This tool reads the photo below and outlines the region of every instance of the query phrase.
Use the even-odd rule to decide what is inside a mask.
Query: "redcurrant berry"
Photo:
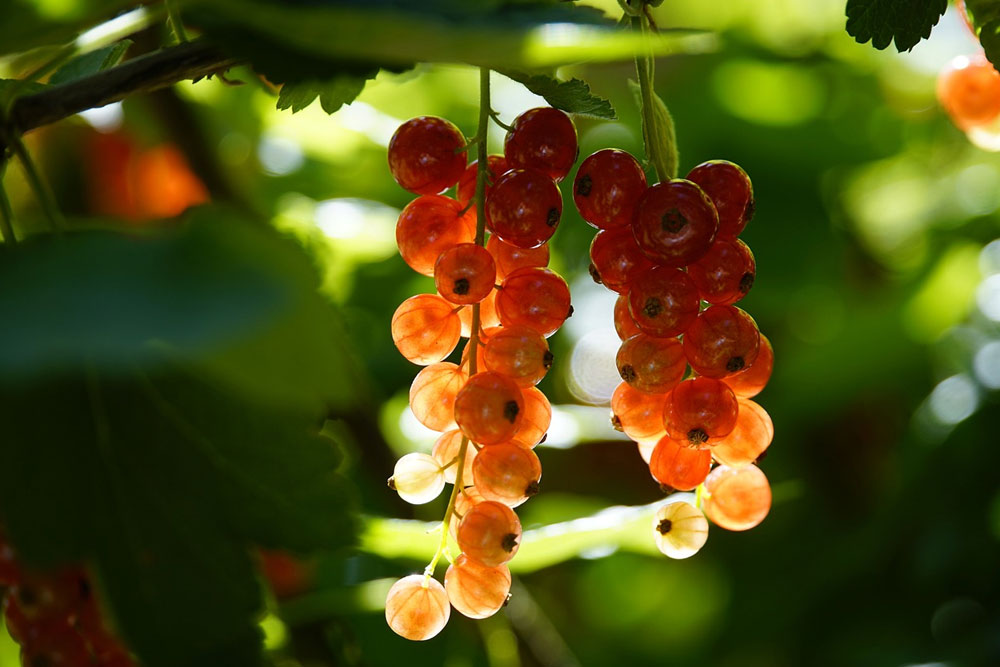
[[[688,447],[668,437],[664,437],[656,445],[652,453],[649,465],[652,476],[660,483],[679,490],[692,490],[705,480],[709,473],[711,465],[711,453],[707,450]]]
[[[487,371],[472,376],[455,398],[455,419],[464,434],[474,442],[485,445],[495,444],[509,440],[515,435],[523,417],[524,400],[520,389],[514,381],[498,373]]]
[[[628,298],[626,294],[619,295],[615,303],[613,317],[616,331],[619,337],[623,341],[641,331],[636,324],[629,311],[629,305]]]
[[[578,154],[578,148],[576,130],[570,117],[560,110],[548,107],[530,109],[520,115],[515,119],[505,140],[504,153],[510,167],[517,169],[536,169],[546,174],[552,180],[559,182],[567,175],[575,162]]]
[[[535,387],[522,389],[524,401],[524,415],[520,426],[512,441],[523,447],[532,448],[543,440],[550,426],[552,415],[552,408],[544,393]]]
[[[736,238],[753,217],[755,206],[751,181],[745,171],[734,163],[723,160],[713,160],[697,166],[687,175],[687,179],[698,184],[713,202],[719,217],[718,238]]]
[[[422,294],[409,298],[398,307],[393,316],[391,324],[392,337],[397,348],[404,357],[415,364],[428,365],[441,361],[453,351],[460,339],[461,323],[455,307],[436,294]]]
[[[465,207],[475,197],[476,183],[478,172],[478,159],[467,166],[458,182],[456,199]],[[485,195],[488,196],[493,186],[502,175],[508,171],[506,158],[502,155],[489,155],[487,163],[488,167]]]
[[[547,244],[543,244],[535,248],[525,249],[503,242],[497,235],[492,235],[487,242],[486,248],[495,259],[497,278],[502,279],[509,274],[521,268],[532,267],[545,268],[549,263],[549,248]]]
[[[939,73],[937,84],[937,96],[942,106],[949,115],[956,126],[963,130],[990,124],[1000,115],[1000,74],[982,54],[974,56],[957,56]]]
[[[434,272],[435,284],[438,293],[451,303],[466,305],[480,302],[487,297],[494,288],[496,277],[495,263],[489,252],[483,247],[474,243],[464,243],[452,247],[442,252],[437,259]]]
[[[673,267],[682,267],[700,259],[708,250],[715,239],[719,226],[719,219],[712,201],[699,186],[688,180],[678,179],[657,184],[647,189],[638,202],[632,226],[636,240],[642,252],[659,265]]]
[[[606,229],[631,225],[637,202],[647,188],[645,173],[635,158],[627,152],[615,149],[605,149],[596,152],[584,160],[577,173],[574,185],[574,200],[581,217],[595,227]]]
[[[511,584],[511,575],[508,566],[488,567],[461,553],[449,567],[445,575],[444,583],[449,599],[456,610],[468,617],[478,619],[489,617],[496,613],[507,601]]]
[[[433,276],[435,264],[441,253],[460,243],[471,243],[475,240],[476,225],[475,212],[471,210],[463,214],[461,205],[452,198],[434,195],[419,197],[408,204],[400,214],[396,228],[396,241],[402,258],[412,269],[423,275]]]
[[[459,547],[469,558],[489,567],[497,567],[509,561],[515,556],[520,544],[522,531],[519,519],[511,508],[499,502],[485,500],[474,505],[466,512],[457,529],[457,540]]]
[[[661,394],[669,392],[683,379],[687,366],[680,341],[675,338],[658,338],[639,333],[625,340],[619,350],[616,359],[618,371],[623,380],[641,391],[653,394]]]
[[[509,171],[496,182],[486,202],[486,222],[488,229],[506,243],[525,249],[537,247],[549,240],[558,226],[562,211],[562,198],[556,185],[545,173],[532,169],[514,169]]]
[[[697,377],[683,381],[673,390],[664,404],[663,419],[668,434],[671,438],[688,443],[691,447],[703,447],[713,445],[733,430],[737,421],[738,405],[736,397],[725,383],[711,378]]]
[[[751,398],[760,393],[769,381],[773,368],[773,349],[768,338],[761,333],[759,352],[755,361],[742,371],[724,378],[724,382],[731,388],[738,397]]]
[[[388,148],[388,164],[393,177],[400,186],[414,193],[428,195],[439,194],[456,183],[465,169],[467,158],[464,148],[465,140],[459,129],[449,121],[431,116],[424,116],[411,119],[400,126],[391,138]]]
[[[422,424],[433,431],[444,431],[455,427],[454,414],[455,398],[468,379],[467,373],[457,365],[449,362],[440,362],[428,366],[420,371],[413,380],[409,393],[409,404],[414,417]]]
[[[601,231],[593,239],[590,250],[591,263],[589,272],[595,281],[620,294],[625,294],[636,276],[652,268],[655,264],[642,253],[629,227],[621,227]]]
[[[657,267],[638,275],[633,281],[628,292],[629,311],[640,330],[652,336],[663,337],[676,336],[685,332],[698,315],[700,301],[697,289],[687,274],[678,269],[666,267]]]
[[[499,317],[496,311],[496,297],[498,293],[495,288],[483,300],[479,302],[480,310],[480,328],[483,330],[498,326],[500,323]],[[458,311],[461,324],[461,336],[469,338],[472,328],[472,320],[473,310],[471,306],[466,306]]]
[[[485,360],[486,368],[511,378],[522,388],[534,386],[545,376],[553,362],[553,356],[544,336],[534,329],[524,325],[514,325],[509,327],[502,327],[490,337],[485,347]]]
[[[752,464],[734,469],[725,465],[719,465],[710,473],[705,481],[705,493],[703,497],[703,505],[705,513],[709,519],[721,527],[733,531],[747,530],[756,526],[765,518],[770,509],[772,497],[770,486],[764,473],[756,466]]]
[[[437,580],[421,574],[413,574],[398,580],[390,589],[387,596],[385,610],[386,621],[393,631],[404,638],[415,641],[427,640],[439,634],[446,625],[450,615],[450,606],[448,596],[443,586]]]
[[[665,435],[663,420],[664,405],[667,395],[649,394],[638,390],[626,383],[622,383],[616,389],[611,399],[612,419],[613,425],[632,439],[639,442],[657,441]]]
[[[456,484],[458,465],[453,462],[460,453],[461,441],[466,438],[458,428],[442,434],[433,445],[431,455],[443,469],[444,478],[447,483]],[[471,442],[466,448],[463,470],[463,484],[471,484],[473,479],[472,466],[478,452]]]
[[[734,306],[713,306],[700,313],[685,333],[683,344],[684,353],[695,372],[707,377],[721,378],[735,374],[754,363],[759,353],[760,335],[755,322],[746,312]]]
[[[764,408],[749,399],[738,399],[739,409],[736,425],[732,432],[720,440],[712,449],[712,456],[721,463],[735,467],[746,465],[755,461],[764,453],[771,443],[774,433],[772,420]]]
[[[702,299],[714,305],[730,305],[740,300],[748,293],[754,282],[756,269],[754,257],[749,247],[740,239],[722,239],[716,241],[705,256],[688,267],[688,274],[698,289]]]
[[[524,268],[516,271],[507,276],[503,282],[496,300],[496,305],[501,323],[506,327],[523,324],[533,328],[544,336],[549,336],[555,332],[571,314],[570,294],[568,286],[560,276],[548,269],[536,268]]]
[[[473,470],[473,477],[477,490],[487,500],[497,501],[512,507],[516,507],[538,493],[541,474],[541,463],[532,449],[524,448],[513,442],[484,446],[477,455]]]

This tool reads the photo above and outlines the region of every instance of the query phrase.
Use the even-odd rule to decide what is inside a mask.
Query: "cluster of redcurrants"
[[[582,217],[600,230],[591,244],[591,275],[619,295],[614,311],[615,328],[623,342],[617,354],[617,366],[623,382],[612,395],[613,425],[637,442],[654,478],[670,490],[692,490],[704,484],[701,501],[705,514],[718,525],[735,531],[757,526],[770,508],[770,490],[766,477],[754,463],[770,444],[774,430],[767,412],[752,399],[771,377],[773,350],[748,313],[733,305],[746,295],[755,279],[755,260],[748,246],[737,238],[754,213],[752,185],[744,170],[729,161],[710,161],[697,166],[685,177],[648,186],[641,165],[627,152],[609,149],[596,152],[581,163],[574,183],[574,200]],[[660,507],[655,523],[657,544],[667,556],[682,558],[694,554],[707,539],[707,522],[697,506],[674,502]]]
[[[14,551],[4,537],[0,534],[0,586],[5,587],[2,604],[6,627],[10,635],[21,647],[21,664],[27,667],[129,667],[135,663],[122,643],[104,624],[86,574],[81,569],[73,568],[45,574],[24,570],[17,561]]]
[[[506,563],[518,552],[522,525],[512,509],[537,493],[542,468],[533,448],[544,438],[551,419],[551,404],[536,386],[554,362],[547,340],[572,312],[567,282],[547,268],[550,253],[546,244],[562,217],[562,198],[556,182],[567,176],[577,157],[577,135],[569,116],[555,109],[539,107],[516,118],[506,137],[503,155],[489,156],[482,189],[485,224],[491,235],[484,248],[485,229],[476,220],[478,161],[466,166],[466,140],[456,126],[441,118],[421,117],[405,122],[394,134],[387,153],[391,173],[403,188],[420,195],[402,210],[395,230],[399,251],[411,269],[434,278],[437,294],[420,294],[403,301],[391,320],[392,337],[399,351],[411,362],[426,366],[413,381],[409,396],[412,413],[424,426],[441,433],[430,455],[410,452],[398,461],[389,484],[409,503],[427,503],[438,496],[447,482],[456,485],[444,522],[462,553],[450,564],[442,586],[427,573],[403,578],[390,589],[385,614],[391,629],[407,639],[426,640],[441,631],[450,616],[449,604],[468,617],[483,618],[496,613],[507,600],[511,579]],[[463,336],[470,338],[458,363],[445,361]],[[456,198],[440,194],[457,183]]]

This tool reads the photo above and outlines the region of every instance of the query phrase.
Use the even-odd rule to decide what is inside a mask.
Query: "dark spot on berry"
[[[618,416],[613,413],[610,421],[613,428],[617,431],[622,432],[623,430],[622,422]]]
[[[554,357],[553,353],[548,349],[543,356],[543,365],[546,370],[550,369],[554,361]]]
[[[453,293],[459,295],[464,295],[468,294],[470,287],[468,279],[464,278],[460,278],[455,280],[453,288]]]
[[[755,463],[758,464],[764,460],[767,456],[768,454],[768,450],[766,450],[760,454],[755,460]]]
[[[660,315],[663,310],[663,304],[657,297],[649,297],[643,306],[642,312],[645,317],[652,319]]]
[[[637,375],[634,369],[634,367],[629,364],[623,364],[619,369],[620,375],[624,381],[630,384],[636,380]]]
[[[689,442],[693,445],[701,445],[708,441],[708,434],[702,429],[696,428],[689,431],[687,435]]]
[[[741,356],[730,357],[726,365],[727,372],[733,373],[741,370],[744,368],[745,364],[744,358]]]
[[[657,526],[657,530],[661,535],[665,535],[670,532],[672,526],[672,522],[668,519],[662,519]]]
[[[577,179],[576,186],[576,194],[579,196],[586,197],[590,194],[592,187],[592,177],[588,174],[584,174],[583,176]]]
[[[591,263],[589,266],[589,272],[594,282],[598,284],[602,284],[603,282],[602,278],[595,264]]]
[[[502,548],[508,553],[514,550],[514,549],[518,544],[518,535],[513,533],[509,533],[504,536],[501,543]]]
[[[755,200],[751,197],[746,206],[743,217],[745,224],[751,221],[754,216],[755,212]]]
[[[540,489],[538,481],[533,481],[529,483],[524,492],[526,497],[531,497],[538,494]]]
[[[574,307],[570,304],[567,314],[567,319],[573,315],[574,311]]]
[[[544,433],[540,440],[538,444],[544,443],[547,439],[547,433],[548,432]]]
[[[509,603],[512,597],[510,593],[508,593],[502,605],[504,607],[506,607]]]
[[[505,403],[503,415],[505,419],[512,423],[514,423],[519,412],[519,407],[516,401],[512,400]]]
[[[671,234],[680,232],[686,226],[688,222],[682,213],[678,209],[674,208],[665,212],[661,219],[661,226],[663,230]]]
[[[550,227],[555,227],[559,220],[561,214],[558,208],[553,207],[549,210],[547,215],[546,224]]]
[[[756,276],[752,273],[749,272],[744,274],[739,283],[739,289],[741,293],[746,294],[752,287]]]
[[[387,481],[387,486],[391,489],[395,491],[396,489],[395,480],[394,482],[394,477],[390,477]]]
[[[28,608],[33,606],[38,603],[38,596],[36,591],[31,585],[22,585],[18,587],[17,596],[17,601],[22,608]]]
[[[676,489],[669,485],[661,483],[659,488],[664,494],[669,495],[675,492]]]

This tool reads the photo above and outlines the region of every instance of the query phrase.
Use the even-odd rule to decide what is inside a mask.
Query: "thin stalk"
[[[10,146],[22,165],[30,185],[48,220],[52,231],[58,233],[65,227],[63,217],[56,204],[55,199],[47,184],[42,178],[35,164],[25,146],[21,137],[15,134],[10,139]]]
[[[477,172],[475,198],[477,221],[475,242],[479,245],[485,245],[485,190],[489,173],[488,168],[488,134],[491,115],[490,96],[490,69],[480,67],[480,110],[477,134],[469,143],[477,147]],[[425,587],[432,576],[442,554],[447,553],[447,544],[451,520],[455,514],[455,508],[458,496],[464,490],[464,466],[470,442],[468,438],[463,436],[456,462],[456,478],[441,526],[441,539],[435,554],[425,570]],[[481,317],[480,304],[476,303],[472,307],[472,320],[468,346],[470,378],[478,372],[478,359],[479,333],[481,326]]]
[[[17,243],[17,239],[13,227],[13,213],[10,201],[3,185],[3,178],[6,170],[7,162],[5,159],[0,159],[0,234],[4,243],[13,245]]]
[[[646,155],[654,167],[659,181],[665,181],[676,177],[676,169],[678,161],[672,120],[668,111],[662,115],[657,113],[656,105],[663,104],[655,98],[654,85],[654,60],[651,53],[647,48],[635,55],[635,64],[640,91],[641,112]],[[648,38],[649,34],[647,17],[640,13],[631,16],[631,27],[634,32]],[[657,140],[662,137],[667,145],[660,145]],[[660,127],[661,122],[666,126]]]
[[[178,41],[182,43],[189,41],[178,11],[175,0],[165,0],[166,7],[168,15],[168,21]]]

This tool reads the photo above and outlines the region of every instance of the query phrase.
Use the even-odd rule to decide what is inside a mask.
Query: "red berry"
[[[496,277],[495,261],[485,248],[474,243],[461,243],[442,252],[435,263],[434,276],[436,289],[440,295],[450,302],[463,305],[478,303],[488,296],[494,288]]]
[[[465,207],[475,196],[476,182],[478,170],[478,159],[467,166],[458,182],[456,199]],[[485,195],[488,196],[493,186],[502,175],[508,171],[506,158],[502,155],[489,155],[487,160],[488,174],[485,191]]]
[[[547,241],[553,234],[558,226],[562,210],[562,198],[556,185],[547,175],[534,169],[514,169],[509,171],[497,181],[486,201],[486,222],[490,231],[509,244],[522,248],[535,248]]]
[[[457,462],[452,462],[459,456],[462,441],[467,440],[459,428],[442,434],[435,442],[432,448],[431,455],[443,469],[443,473],[446,483],[456,484],[458,468]],[[476,447],[469,443],[466,447],[466,452],[464,460],[462,484],[467,485],[472,483],[473,477],[472,469],[477,453]]]
[[[455,398],[455,420],[466,436],[476,443],[487,445],[500,443],[512,439],[519,427],[523,413],[524,401],[520,388],[510,379],[498,373],[486,371],[472,376]]]
[[[512,441],[523,447],[532,448],[538,444],[545,436],[551,423],[552,411],[550,403],[543,393],[536,387],[522,389],[524,401],[524,414],[519,428]]]
[[[628,298],[626,294],[619,295],[615,303],[613,317],[616,331],[619,337],[623,341],[641,331],[636,324],[629,311]]]
[[[15,583],[20,576],[20,570],[16,558],[16,554],[4,535],[0,532],[0,587],[9,586]]]
[[[620,294],[626,294],[630,284],[636,276],[652,268],[654,264],[642,253],[629,227],[601,230],[594,238],[590,250],[591,263],[590,272],[595,281]]]
[[[714,305],[730,305],[740,300],[748,293],[754,282],[756,269],[754,257],[749,247],[740,239],[722,239],[716,241],[705,256],[688,267],[688,274],[697,287],[702,299]]]
[[[654,478],[660,483],[679,490],[691,490],[703,482],[709,474],[711,465],[711,451],[688,447],[668,437],[664,437],[656,444],[649,461],[650,471]]]
[[[755,361],[742,371],[733,375],[724,378],[724,382],[731,388],[738,397],[751,398],[759,394],[769,381],[773,368],[773,349],[767,337],[761,334],[759,353]]]
[[[477,489],[484,499],[500,502],[511,507],[516,507],[538,493],[541,474],[541,463],[532,449],[522,447],[514,442],[485,446],[477,455],[473,467],[473,478]]]
[[[460,548],[469,558],[489,567],[497,567],[511,560],[517,552],[521,538],[521,525],[519,519],[510,507],[499,502],[483,500],[469,508],[462,519],[457,530],[457,541]]]
[[[983,54],[972,56],[957,56],[940,72],[937,83],[937,96],[942,106],[949,115],[956,126],[963,130],[990,124],[1000,115],[1000,75]]]
[[[484,358],[487,370],[495,371],[512,379],[522,388],[535,386],[545,376],[553,362],[553,356],[544,336],[534,329],[524,325],[514,325],[501,328],[492,335],[486,343]]]
[[[398,307],[393,316],[391,324],[391,330],[394,343],[402,355],[410,361],[419,365],[428,365],[441,361],[453,351],[460,339],[461,323],[456,307],[435,294],[420,294],[407,299]]]
[[[653,394],[660,394],[669,392],[682,380],[687,367],[681,343],[675,338],[656,338],[643,333],[639,333],[624,341],[617,354],[617,367],[623,380],[641,391]]]
[[[498,326],[500,323],[499,317],[496,311],[496,297],[498,293],[495,288],[490,294],[479,303],[480,309],[480,326],[482,330]],[[458,311],[461,324],[461,336],[468,338],[472,330],[472,322],[473,308],[470,306],[465,306]]]
[[[578,155],[578,148],[576,130],[570,117],[560,110],[548,107],[530,109],[515,119],[505,140],[504,153],[510,167],[518,169],[536,169],[546,174],[554,181],[560,181],[568,174]]]
[[[722,378],[732,375],[753,364],[758,356],[760,343],[760,334],[754,321],[746,312],[734,306],[713,306],[700,313],[685,333],[683,344],[684,353],[695,372],[707,377]]]
[[[533,328],[544,336],[548,336],[554,333],[571,313],[570,294],[568,286],[562,278],[548,269],[536,268],[524,268],[516,271],[507,276],[502,284],[496,299],[496,305],[501,323],[505,326],[523,324]]]
[[[679,179],[657,184],[647,189],[638,202],[632,228],[640,249],[653,261],[663,266],[682,267],[700,259],[708,250],[715,239],[719,226],[719,219],[712,202],[699,186],[687,180]]]
[[[685,332],[698,315],[700,301],[697,289],[687,274],[678,269],[666,267],[656,267],[639,275],[633,280],[628,293],[629,311],[638,328],[649,335],[660,337],[676,336]]]
[[[611,399],[612,419],[613,425],[634,440],[639,442],[656,441],[665,435],[663,415],[666,396],[661,394],[648,394],[638,390],[626,383],[622,383],[616,389]]]
[[[314,564],[283,551],[273,550],[260,550],[260,569],[272,592],[279,598],[284,598],[302,594],[314,586],[315,570]]]
[[[467,155],[463,148],[466,142],[460,130],[448,120],[430,116],[424,116],[411,119],[400,126],[391,138],[388,149],[388,164],[393,177],[400,186],[414,193],[428,195],[439,194],[456,183],[466,168]]]
[[[712,201],[717,211],[719,220],[718,238],[736,238],[752,218],[754,213],[754,199],[751,181],[745,171],[734,163],[723,160],[713,160],[697,166],[687,175],[687,179],[699,185]]]
[[[520,268],[536,267],[543,268],[547,266],[549,261],[549,248],[547,244],[543,244],[535,248],[525,249],[504,242],[497,235],[491,235],[486,246],[487,251],[493,256],[496,266],[497,279],[501,279]]]
[[[736,397],[725,383],[711,378],[697,377],[682,381],[671,393],[664,405],[663,419],[668,435],[673,439],[686,442],[695,447],[711,446],[734,429],[739,409]]]
[[[471,618],[485,618],[494,614],[506,603],[511,583],[511,575],[506,565],[495,567],[488,567],[461,553],[449,567],[445,575],[444,583],[449,599],[456,610]]]
[[[747,530],[756,526],[765,518],[770,509],[772,498],[771,490],[767,479],[763,472],[755,465],[733,468],[721,464],[714,469],[705,481],[704,510],[707,517],[722,528],[735,531]]]
[[[41,636],[37,640],[23,645],[20,653],[22,667],[86,667],[93,664],[87,644],[83,637],[73,628],[68,626],[55,629]]]
[[[414,378],[409,391],[409,404],[414,417],[422,424],[432,430],[441,432],[454,427],[454,405],[457,394],[467,381],[469,377],[461,367],[449,362],[439,362],[423,368]]]
[[[627,152],[615,149],[604,149],[594,153],[584,160],[577,173],[574,185],[574,201],[582,218],[593,226],[603,229],[631,225],[637,203],[647,187],[645,174],[636,159]]]
[[[711,450],[712,456],[721,463],[732,466],[741,466],[754,462],[770,446],[774,433],[773,423],[765,409],[750,399],[738,399],[739,409],[736,425],[731,433],[723,438]]]
[[[476,227],[475,211],[471,210],[462,215],[462,207],[456,200],[443,196],[433,195],[420,197],[407,204],[398,218],[396,229],[396,239],[400,254],[409,266],[422,275],[433,276],[435,263],[441,253],[458,244],[474,242]]]
[[[90,594],[86,580],[80,571],[72,569],[57,573],[41,575],[33,573],[25,573],[8,591],[8,605],[17,607],[20,613],[28,623],[63,620],[72,617],[89,598]]]

